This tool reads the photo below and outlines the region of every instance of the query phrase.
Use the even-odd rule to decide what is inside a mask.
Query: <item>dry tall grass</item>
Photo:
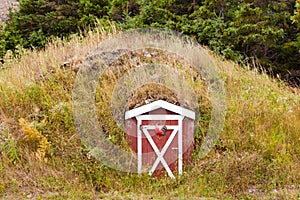
[[[100,198],[123,199],[139,199],[148,198],[163,199],[177,197],[187,199],[195,197],[238,198],[295,199],[299,198],[300,180],[300,91],[256,71],[243,68],[233,63],[214,56],[215,62],[225,81],[227,97],[227,113],[225,126],[219,141],[214,150],[204,159],[194,158],[193,164],[187,167],[183,176],[175,180],[165,178],[158,180],[152,177],[126,174],[110,169],[91,157],[77,135],[72,116],[72,89],[79,63],[103,40],[119,32],[112,26],[109,32],[100,27],[93,32],[87,32],[85,37],[74,36],[68,43],[61,40],[53,41],[43,51],[24,51],[21,58],[13,58],[9,55],[6,56],[6,62],[0,72],[0,196],[5,199],[35,198],[44,199],[93,199]],[[113,78],[100,81],[106,92],[97,98],[98,114],[102,123],[113,136],[117,127],[111,115],[103,111],[109,109],[111,91],[118,75]],[[41,134],[50,145],[45,156],[48,159],[42,159],[36,154],[37,148],[31,148],[26,140],[26,136],[18,122],[21,118],[26,120],[35,131]],[[205,97],[205,86],[199,79],[192,83],[198,94],[204,93],[204,104],[200,106],[202,110],[197,145],[201,143],[201,135],[205,134],[209,120],[209,97]],[[123,138],[116,137],[112,141],[121,145],[125,141],[117,142]],[[167,64],[175,66],[176,62],[167,59]]]

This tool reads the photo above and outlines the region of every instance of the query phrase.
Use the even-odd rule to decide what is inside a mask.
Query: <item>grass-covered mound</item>
[[[101,41],[117,33],[113,28],[110,33],[99,28],[94,32],[86,33],[86,37],[75,37],[68,42],[54,40],[44,51],[29,51],[21,52],[22,58],[12,58],[7,54],[5,64],[0,70],[0,197],[6,199],[48,199],[95,199],[99,198],[124,199],[169,199],[175,197],[186,199],[198,197],[233,198],[241,197],[291,199],[299,198],[300,180],[300,93],[299,89],[289,87],[282,83],[256,71],[242,68],[233,63],[214,56],[216,66],[220,69],[226,85],[227,105],[227,113],[223,131],[215,148],[204,160],[194,157],[193,164],[186,169],[183,176],[173,180],[166,177],[159,180],[145,175],[141,176],[119,172],[107,167],[92,157],[80,140],[73,121],[72,102],[72,91],[78,67],[88,53],[94,50]],[[125,55],[120,62],[114,64],[115,68],[123,67],[120,71],[112,70],[107,72],[99,81],[102,93],[97,95],[95,103],[100,124],[111,141],[125,148],[126,142],[115,122],[110,111],[111,94],[115,83],[125,70],[134,67],[134,62],[130,62],[131,56]],[[183,73],[190,79],[196,94],[200,96],[199,103],[200,118],[196,141],[196,150],[207,130],[211,108],[205,82],[191,70]],[[130,108],[148,98],[165,98],[173,103],[177,102],[176,97],[165,88],[159,88],[157,94],[151,90],[155,86],[149,85],[136,92],[126,106]],[[183,64],[171,55],[152,56],[152,60],[140,52],[135,52],[134,57],[140,60],[167,64],[181,70]]]

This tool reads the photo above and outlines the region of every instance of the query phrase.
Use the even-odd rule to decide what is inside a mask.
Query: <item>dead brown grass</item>
[[[72,116],[72,89],[78,66],[87,55],[96,48],[99,42],[119,32],[112,26],[110,33],[100,26],[95,32],[87,32],[85,37],[74,37],[68,43],[59,40],[51,42],[44,51],[25,51],[21,58],[15,59],[7,55],[4,69],[0,71],[0,124],[2,124],[0,143],[0,197],[7,199],[35,198],[46,199],[90,199],[103,198],[118,199],[151,197],[164,199],[209,197],[234,199],[238,198],[269,199],[299,199],[300,167],[299,161],[300,143],[299,133],[300,127],[300,89],[289,87],[282,82],[271,78],[254,70],[244,69],[233,63],[214,56],[215,63],[221,71],[225,81],[227,97],[227,114],[224,129],[216,148],[204,159],[194,158],[193,164],[187,167],[183,176],[175,180],[164,178],[160,180],[151,177],[126,174],[112,170],[91,157],[77,135]],[[182,65],[179,60],[168,54],[150,57],[157,62],[162,62],[179,69],[187,69],[186,74],[196,93],[203,96],[200,107],[201,114],[197,145],[201,145],[201,136],[205,135],[209,121],[210,105],[205,83],[192,71]],[[101,96],[97,96],[98,115],[104,125],[115,134],[119,132],[111,114],[103,111],[109,110],[114,84],[125,71],[110,70],[98,81],[102,88]],[[21,142],[24,137],[18,121],[21,117],[29,121],[52,145],[46,160],[40,160],[32,149]],[[153,90],[146,96],[144,91],[153,89],[151,86],[136,92],[127,107],[142,103],[146,98],[154,96]],[[115,63],[115,67],[123,66],[126,70],[134,66],[134,62],[124,62],[125,57],[120,63]],[[171,92],[162,88],[159,93],[167,95],[169,100],[176,99]],[[121,145],[126,142],[117,137],[115,141]],[[144,56],[137,53],[133,55],[143,61]],[[158,95],[153,99],[163,97]]]

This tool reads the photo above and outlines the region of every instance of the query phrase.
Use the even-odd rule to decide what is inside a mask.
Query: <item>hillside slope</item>
[[[192,164],[186,168],[183,176],[173,180],[166,177],[159,179],[145,175],[128,174],[111,169],[92,157],[80,140],[73,121],[72,102],[72,92],[77,71],[84,58],[97,47],[100,42],[119,33],[112,25],[111,31],[105,31],[100,25],[95,31],[86,33],[86,37],[74,37],[68,42],[58,40],[51,42],[44,51],[20,51],[22,58],[14,58],[7,53],[5,63],[0,71],[0,198],[6,199],[150,199],[170,199],[178,197],[184,199],[205,197],[209,198],[292,199],[300,198],[300,89],[289,87],[282,83],[256,71],[244,68],[213,55],[214,62],[221,72],[226,88],[227,113],[223,131],[215,148],[207,157],[201,159],[195,154]],[[110,112],[110,96],[115,83],[123,71],[111,71],[106,74],[100,81],[104,94],[97,96],[97,109],[100,125],[104,127],[111,141],[121,146],[126,145]],[[207,89],[200,77],[195,75],[192,84],[196,93],[203,95],[199,108],[201,113],[196,138],[195,153],[208,129],[211,107],[206,93]],[[137,52],[133,57],[138,60],[157,60],[152,62],[163,62],[175,67],[180,62],[170,55],[164,54],[157,56],[143,52]],[[130,62],[130,56],[126,57],[115,66],[134,66],[138,61]]]

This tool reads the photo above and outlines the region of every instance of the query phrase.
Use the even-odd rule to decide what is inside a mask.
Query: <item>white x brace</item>
[[[142,134],[143,132],[151,146],[155,152],[157,156],[157,157],[152,167],[149,172],[149,175],[152,175],[155,170],[160,162],[161,162],[163,166],[166,170],[168,174],[171,178],[175,178],[173,174],[168,165],[163,157],[174,138],[177,132],[178,132],[178,172],[181,176],[182,172],[182,122],[184,117],[180,115],[141,115],[136,117],[137,121],[138,132],[137,134],[138,140],[137,139],[138,168],[138,173],[142,173]],[[176,120],[178,121],[178,125],[166,125],[168,131],[169,130],[173,130],[170,136],[167,141],[163,147],[163,148],[160,152],[156,145],[148,131],[148,130],[152,130],[156,128],[154,125],[147,125],[141,126],[143,120]]]

